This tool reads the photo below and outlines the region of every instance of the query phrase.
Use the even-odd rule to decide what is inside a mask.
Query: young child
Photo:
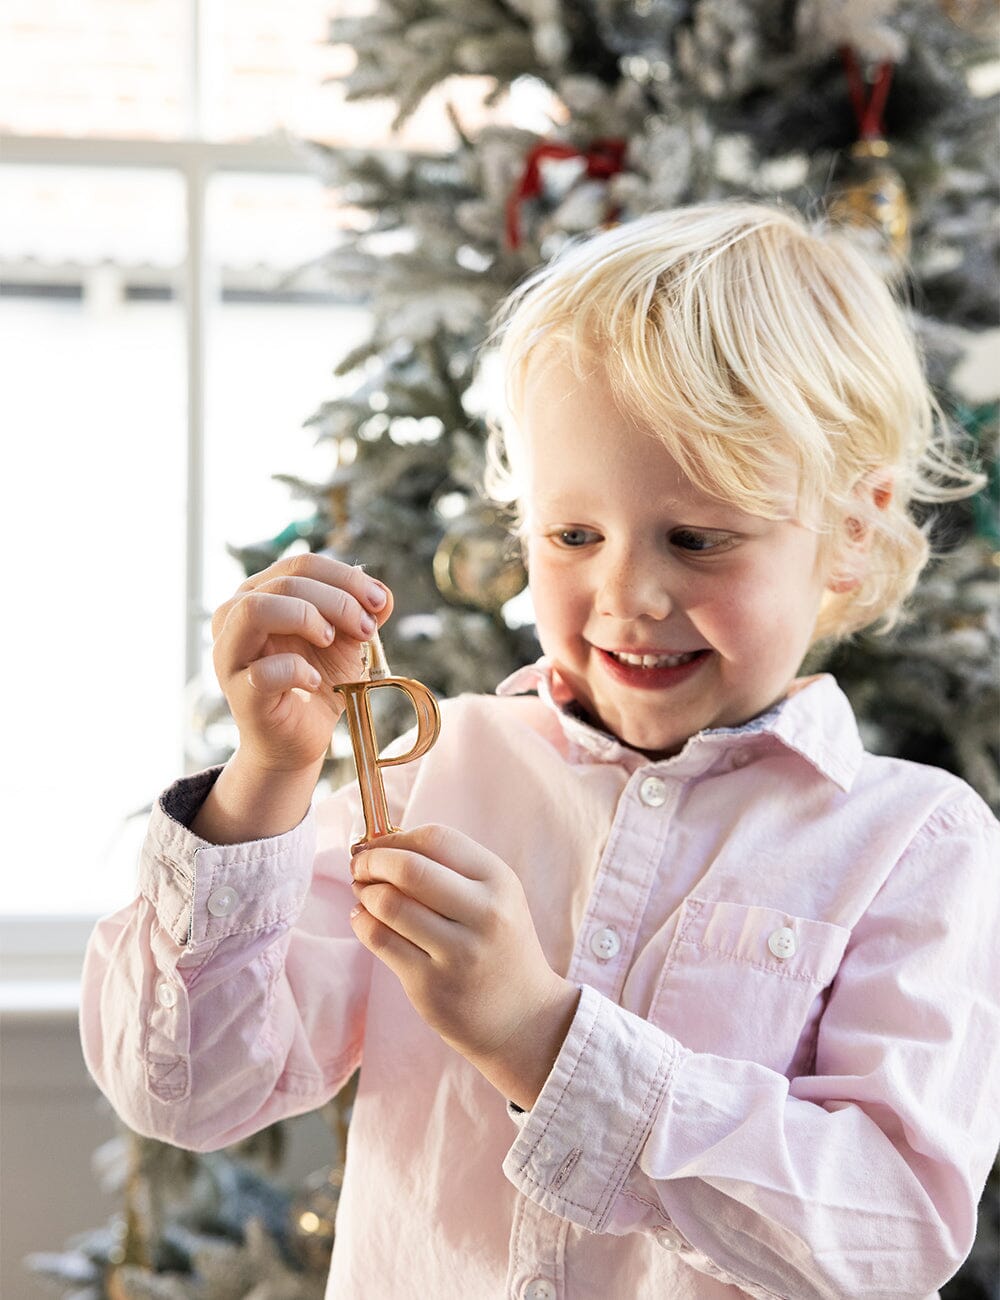
[[[440,740],[422,759],[384,772],[392,816],[405,830],[350,858],[362,825],[356,782],[309,808],[342,699],[333,687],[361,676],[361,646],[391,613],[392,593],[359,570],[317,554],[285,558],[243,584],[214,617],[215,666],[241,735],[226,767],[185,778],[165,792],[152,818],[135,902],[97,925],[84,970],[83,1043],[89,1068],[128,1125],[184,1147],[207,1151],[327,1101],[360,1066],[328,1296],[396,1300],[426,1297],[517,1300],[928,1297],[958,1268],[974,1240],[976,1208],[1000,1135],[999,825],[961,780],[933,768],[865,754],[847,701],[830,676],[795,678],[811,645],[896,616],[928,553],[908,506],[964,493],[976,480],[938,449],[935,412],[909,332],[887,289],[846,242],[771,206],[720,203],[648,216],[575,245],[514,292],[498,327],[508,390],[502,475],[519,508],[543,658],[486,696],[444,702]]]

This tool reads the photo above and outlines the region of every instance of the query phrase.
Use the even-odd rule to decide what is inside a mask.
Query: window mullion
[[[206,102],[205,89],[205,69],[203,56],[205,48],[203,23],[205,19],[203,0],[188,0],[188,76],[186,88],[186,113],[188,136],[198,141],[205,137],[204,107]]]
[[[203,630],[204,548],[205,384],[208,309],[212,294],[211,273],[207,258],[206,235],[206,190],[210,169],[203,160],[192,158],[185,167],[187,230],[184,289],[187,395],[187,473],[185,585],[185,682],[191,681],[201,670]]]

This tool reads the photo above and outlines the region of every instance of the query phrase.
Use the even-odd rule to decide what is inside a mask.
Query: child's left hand
[[[549,1072],[575,1013],[579,990],[552,970],[542,951],[519,878],[504,862],[461,832],[444,826],[429,825],[380,838],[377,846],[362,851],[353,859],[354,890],[361,907],[351,914],[353,930],[362,943],[397,975],[415,1011],[451,1046],[465,1056],[504,1095],[526,1110],[532,1106]]]

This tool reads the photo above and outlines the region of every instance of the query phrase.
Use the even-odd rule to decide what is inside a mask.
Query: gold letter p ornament
[[[381,774],[382,767],[404,764],[420,757],[434,744],[440,730],[440,715],[436,699],[428,688],[414,679],[387,676],[372,680],[346,683],[334,688],[345,696],[347,716],[355,759],[366,829],[365,837],[350,846],[353,854],[368,846],[371,840],[400,829],[391,823]],[[417,716],[417,734],[413,747],[404,755],[388,758],[379,758],[369,699],[371,690],[390,686],[400,689],[409,697]]]

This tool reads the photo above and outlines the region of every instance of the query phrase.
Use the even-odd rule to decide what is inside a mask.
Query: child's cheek
[[[737,585],[733,584],[724,589],[705,594],[703,598],[694,600],[688,608],[688,616],[700,633],[712,647],[724,653],[726,649],[746,641],[752,634],[753,621],[748,601]]]

